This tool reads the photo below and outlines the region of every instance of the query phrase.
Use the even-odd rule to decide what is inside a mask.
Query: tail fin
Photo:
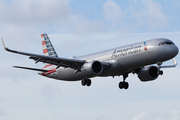
[[[41,34],[42,43],[43,49],[43,54],[47,56],[49,56],[58,57],[58,56],[49,38],[47,34],[45,33],[46,34]]]

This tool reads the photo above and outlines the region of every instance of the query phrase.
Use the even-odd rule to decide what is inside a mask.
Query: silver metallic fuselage
[[[173,58],[177,55],[179,51],[178,49],[171,40],[161,38],[155,39],[154,39],[133,44],[108,50],[88,55],[75,58],[71,59],[76,59],[90,61],[97,60],[97,61],[110,63],[109,67],[103,69],[102,73],[98,76],[115,76],[121,75],[125,73],[129,73],[133,71],[134,69],[148,65],[154,64],[158,62],[163,62],[169,60]],[[74,69],[61,67],[51,74],[45,76],[48,77],[61,80],[72,81],[81,80],[86,77],[88,78],[97,77],[97,76],[98,75],[92,75],[88,76],[83,73],[84,72],[77,72],[76,74]],[[57,67],[54,65],[47,68],[45,68],[49,70]],[[159,44],[164,42],[171,43],[173,44],[167,44],[161,45]],[[42,72],[38,74],[42,74]]]

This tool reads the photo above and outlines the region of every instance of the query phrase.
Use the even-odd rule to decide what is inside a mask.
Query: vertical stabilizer
[[[47,34],[45,33],[46,34],[41,34],[42,43],[43,49],[43,54],[47,56],[49,56],[58,57],[58,56],[49,38]]]

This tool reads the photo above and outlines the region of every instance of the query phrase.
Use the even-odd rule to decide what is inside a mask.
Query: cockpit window
[[[166,44],[172,45],[176,45],[172,42],[166,42]]]
[[[161,42],[160,41],[159,46],[164,45],[176,45],[172,42]]]
[[[162,41],[161,43],[160,41],[159,46],[162,45]]]
[[[164,45],[166,43],[164,42],[161,44]]]

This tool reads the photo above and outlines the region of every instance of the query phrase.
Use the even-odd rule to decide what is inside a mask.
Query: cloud
[[[168,26],[168,20],[166,16],[162,10],[162,7],[160,3],[149,0],[141,1],[143,0],[130,0],[132,1],[127,7],[123,7],[112,0],[108,0],[104,3],[102,3],[103,8],[102,8],[104,15],[104,19],[99,19],[89,20],[84,16],[78,13],[72,13],[73,9],[71,9],[70,4],[71,0],[52,0],[51,2],[47,1],[38,0],[34,1],[30,0],[25,1],[21,0],[16,1],[12,1],[7,4],[6,2],[0,1],[0,13],[1,17],[0,21],[1,25],[0,31],[3,36],[6,33],[10,34],[15,37],[22,35],[27,36],[23,38],[26,39],[28,35],[37,33],[40,34],[46,32],[56,33],[69,32],[85,33],[92,32],[98,32],[98,33],[111,30],[112,29],[120,30],[121,33],[126,32],[130,32],[135,31],[142,28],[146,30],[157,30]],[[34,38],[31,39],[34,40]]]
[[[123,14],[124,14],[122,10],[120,5],[117,4],[111,0],[107,0],[107,2],[105,3],[103,3],[104,17],[106,20],[112,22],[113,27],[114,26],[119,23],[120,23],[122,18],[123,18]]]
[[[0,109],[0,116],[5,115],[6,114],[4,110],[2,109]]]
[[[65,32],[79,32],[83,33],[88,32],[96,32],[103,31],[104,29],[104,23],[99,20],[95,20],[91,21],[87,19],[83,16],[77,13],[73,14],[69,4],[71,0],[58,0],[46,1],[38,0],[34,1],[30,0],[23,1],[25,0],[20,0],[16,1],[11,1],[10,5],[5,3],[6,2],[1,1],[0,8],[0,17],[1,15],[0,24],[1,26],[0,31],[2,35],[6,34],[7,33],[14,37],[22,35],[26,36],[25,39],[27,39],[27,36],[37,33],[40,34],[46,32],[52,32],[52,31],[56,33]]]
[[[1,28],[0,29],[1,36],[4,37],[5,40],[9,40],[13,45],[19,47],[20,49],[25,48],[27,49],[28,47],[32,50],[33,43],[37,43],[40,44],[41,38],[40,39],[40,34],[41,34],[48,31],[48,32],[53,30],[56,29],[57,24],[59,25],[58,26],[64,23],[68,23],[65,21],[69,21],[71,14],[69,6],[69,0],[58,0],[46,1],[38,0],[34,1],[30,0],[24,1],[25,0],[20,0],[14,1],[14,0],[9,3],[8,4],[2,1],[0,1],[0,17],[1,15],[0,24]],[[30,43],[31,40],[31,45]]]
[[[46,83],[43,87],[41,95],[44,97],[53,99],[51,98],[56,97],[61,95],[61,93],[59,89],[61,88],[57,88],[59,87],[55,84],[50,83]]]
[[[79,33],[80,32],[84,34],[84,33],[89,32],[94,32],[92,33],[104,31],[104,23],[99,20],[97,20],[91,21],[87,19],[81,15],[75,14],[77,15],[72,15],[72,17],[71,15],[72,19],[70,19],[70,24],[73,25],[68,27],[70,27],[69,30],[73,32]],[[70,30],[71,29],[73,30]]]
[[[158,2],[151,0],[130,0],[129,3],[131,3],[127,6],[120,5],[116,3],[112,0],[107,0],[107,2],[103,4],[104,17],[107,22],[107,25],[109,25],[109,28],[113,28],[111,27],[112,25],[114,28],[118,28],[119,30],[128,32],[129,31],[136,31],[141,29],[147,31],[153,31],[160,30],[164,28],[167,28],[169,24],[168,18],[164,12],[163,13],[162,5]],[[112,23],[110,25],[108,23]]]
[[[13,2],[9,5],[1,2],[1,8],[0,12],[1,16],[2,16],[0,21],[7,24],[16,24],[20,25],[25,24],[31,24],[41,25],[59,21],[62,21],[68,19],[69,15],[70,15],[69,0],[59,0],[45,1],[47,2],[40,0],[33,1],[29,0],[23,1],[24,0],[20,0],[16,1],[11,1]]]
[[[157,2],[156,2],[152,0],[132,0],[133,2],[133,4],[131,6],[131,13],[133,20],[137,21],[137,26],[140,26],[145,27],[152,30],[160,28],[166,28],[168,25],[168,19],[164,12],[163,14],[161,3]],[[138,10],[137,7],[140,7]],[[133,6],[136,5],[136,7]]]
[[[178,9],[179,9],[180,3],[180,1],[179,0],[175,0],[171,3],[174,3],[172,4],[173,6],[171,7],[174,7]]]
[[[180,116],[179,114],[180,112],[179,110],[169,110],[167,111],[160,111],[162,112],[158,111],[160,112],[156,111],[142,111],[140,112],[136,115],[131,118],[131,120],[145,120],[143,119],[150,120],[178,120]]]

